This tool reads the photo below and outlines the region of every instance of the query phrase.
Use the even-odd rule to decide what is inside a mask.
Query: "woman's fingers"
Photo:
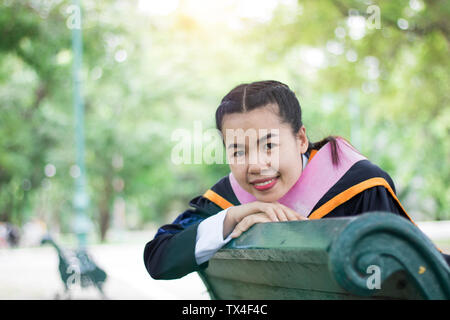
[[[273,203],[266,203],[261,206],[261,210],[270,216],[274,222],[283,221],[290,221],[305,220],[301,215],[297,213],[293,210],[288,207],[276,202]],[[276,215],[277,219],[272,218]]]
[[[278,206],[276,206],[273,208],[276,213],[279,220],[285,222],[285,221],[289,221],[288,217],[283,208]]]
[[[284,211],[289,221],[295,221],[299,220],[299,215],[298,215],[292,210],[288,210],[285,208],[283,208]]]
[[[279,204],[287,213],[288,211],[290,216],[294,216],[297,218],[294,220],[309,220],[308,218],[303,216],[299,213],[286,206],[282,204]]]
[[[267,215],[273,223],[274,222],[279,222],[280,220],[276,211],[270,206],[264,206],[261,211]]]
[[[304,220],[308,220],[308,218],[304,217],[290,208],[277,202],[267,203],[257,201],[252,203],[236,207],[235,217],[237,217],[235,221],[236,224],[230,237],[234,238],[239,237],[242,233],[246,231],[253,225],[257,223],[272,222],[282,222]]]
[[[235,211],[236,222],[238,223],[240,222],[248,216],[249,216],[263,212],[267,214],[273,222],[277,222],[280,221],[277,216],[276,212],[269,208],[273,208],[271,203],[266,203],[258,201],[255,201],[253,202],[238,206],[235,209],[236,213]]]
[[[282,208],[275,203],[259,203],[258,209],[262,212],[266,213],[271,219],[274,222],[284,221],[288,221],[288,219]]]
[[[284,205],[277,203],[265,203],[263,204],[259,204],[259,208],[260,208],[262,212],[250,214],[244,217],[235,227],[231,235],[232,238],[236,238],[240,236],[243,232],[247,231],[251,226],[257,223],[275,222],[284,221],[288,221],[309,220],[308,218],[304,217],[290,208]]]
[[[264,213],[261,213],[257,214],[253,214],[246,217],[240,222],[237,224],[231,235],[232,238],[236,238],[240,236],[243,232],[247,231],[251,226],[257,223],[261,223],[272,222],[271,218],[270,218]]]
[[[255,202],[250,203],[240,206],[241,208],[235,217],[237,217],[236,221],[239,222],[247,216],[263,212],[267,214],[273,222],[285,221],[308,220],[304,217],[290,208],[277,202],[268,203],[266,202],[255,201]]]

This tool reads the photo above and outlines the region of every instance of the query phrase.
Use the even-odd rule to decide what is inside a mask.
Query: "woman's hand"
[[[233,229],[232,238],[238,237],[252,226],[257,223],[286,221],[309,220],[288,207],[276,202],[269,203],[265,202],[256,201],[247,204],[231,207],[228,211],[224,221],[223,234],[224,240]]]
[[[259,223],[262,223],[273,222],[269,216],[265,213],[254,213],[256,214],[251,214],[242,219],[235,227],[232,233],[231,234],[231,238],[235,238],[239,237],[242,233],[249,229],[252,225]]]

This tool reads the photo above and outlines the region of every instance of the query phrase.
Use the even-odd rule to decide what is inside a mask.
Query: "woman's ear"
[[[303,154],[308,150],[309,142],[306,133],[306,129],[302,124],[302,126],[297,133],[296,136],[297,141],[299,150]]]

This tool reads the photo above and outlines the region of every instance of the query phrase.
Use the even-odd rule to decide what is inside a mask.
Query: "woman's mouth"
[[[251,183],[255,189],[259,190],[260,191],[271,189],[277,182],[278,180],[278,176],[273,178],[261,179],[257,180]]]

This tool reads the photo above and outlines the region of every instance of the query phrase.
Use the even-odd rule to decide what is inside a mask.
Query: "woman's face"
[[[282,123],[278,113],[278,107],[275,103],[243,113],[234,113],[225,115],[223,120],[222,133],[224,138],[227,156],[231,171],[241,187],[261,201],[266,202],[273,202],[285,195],[296,182],[302,173],[302,153],[306,152],[308,145],[305,128],[303,126],[295,136],[289,123]]]

